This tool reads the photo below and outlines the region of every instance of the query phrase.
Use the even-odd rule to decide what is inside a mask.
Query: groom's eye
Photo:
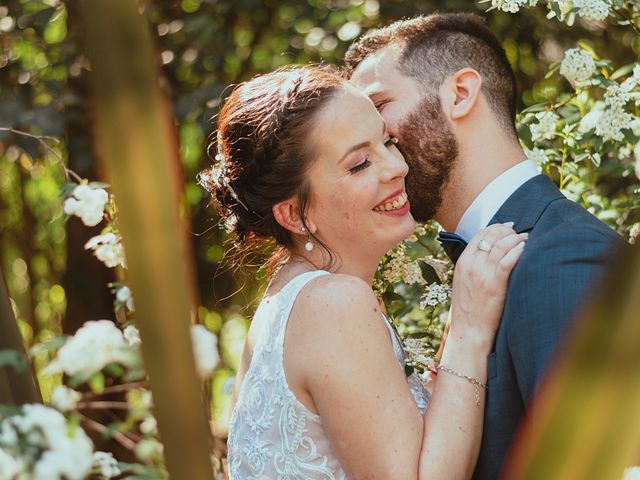
[[[386,147],[397,146],[398,142],[398,138],[396,137],[390,136],[384,143]]]
[[[374,102],[374,104],[375,108],[379,111],[390,101],[386,100],[381,100],[383,101]]]

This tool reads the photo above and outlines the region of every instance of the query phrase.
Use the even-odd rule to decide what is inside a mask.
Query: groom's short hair
[[[515,133],[515,120],[517,97],[517,90],[515,76],[500,42],[487,26],[483,18],[473,13],[442,13],[396,21],[388,26],[371,30],[352,44],[345,55],[345,75],[350,77],[357,66],[367,57],[380,49],[390,45],[398,45],[401,49],[401,55],[397,66],[403,74],[419,81],[427,91],[436,90],[448,76],[463,68],[472,68],[478,71],[483,79],[482,90],[495,115],[502,125]]]

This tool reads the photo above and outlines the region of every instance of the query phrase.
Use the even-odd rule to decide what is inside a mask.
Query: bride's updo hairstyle
[[[280,248],[271,259],[276,262],[286,257],[286,250],[294,246],[294,234],[279,225],[272,212],[273,205],[297,195],[302,219],[309,205],[311,193],[307,173],[315,154],[315,146],[311,135],[322,108],[328,104],[345,80],[327,68],[318,66],[304,66],[277,70],[238,85],[227,99],[219,115],[215,141],[208,148],[208,152],[216,152],[213,166],[200,173],[199,182],[212,194],[212,201],[228,230],[236,234],[235,245],[241,252],[264,251],[268,239],[273,239]],[[324,247],[316,237],[313,242]]]

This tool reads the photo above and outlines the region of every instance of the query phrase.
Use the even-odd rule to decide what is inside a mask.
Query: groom
[[[488,358],[488,387],[483,438],[474,478],[490,480],[498,478],[512,439],[544,371],[553,361],[553,354],[564,338],[569,320],[583,307],[592,286],[606,268],[611,251],[624,240],[581,207],[565,198],[548,177],[539,174],[535,165],[527,159],[519,143],[514,122],[517,96],[515,78],[501,45],[479,16],[471,14],[438,14],[399,21],[387,27],[371,31],[352,45],[346,55],[346,69],[353,83],[369,95],[388,125],[389,133],[399,139],[399,146],[411,168],[405,183],[415,218],[421,221],[435,219],[452,234],[441,234],[442,245],[455,263],[466,243],[482,228],[492,223],[513,221],[516,232],[529,232],[529,239],[522,257],[512,273],[501,325],[496,337],[495,348]]]

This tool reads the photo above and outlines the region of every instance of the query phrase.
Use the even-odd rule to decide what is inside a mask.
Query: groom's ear
[[[482,78],[478,71],[471,68],[464,68],[454,73],[449,79],[446,86],[446,98],[448,98],[448,106],[450,118],[453,120],[461,119],[469,114],[477,103],[481,90],[482,82]]]
[[[275,204],[272,208],[272,212],[277,223],[282,227],[296,234],[300,234],[300,228],[304,226],[299,210],[297,201],[294,197]]]

